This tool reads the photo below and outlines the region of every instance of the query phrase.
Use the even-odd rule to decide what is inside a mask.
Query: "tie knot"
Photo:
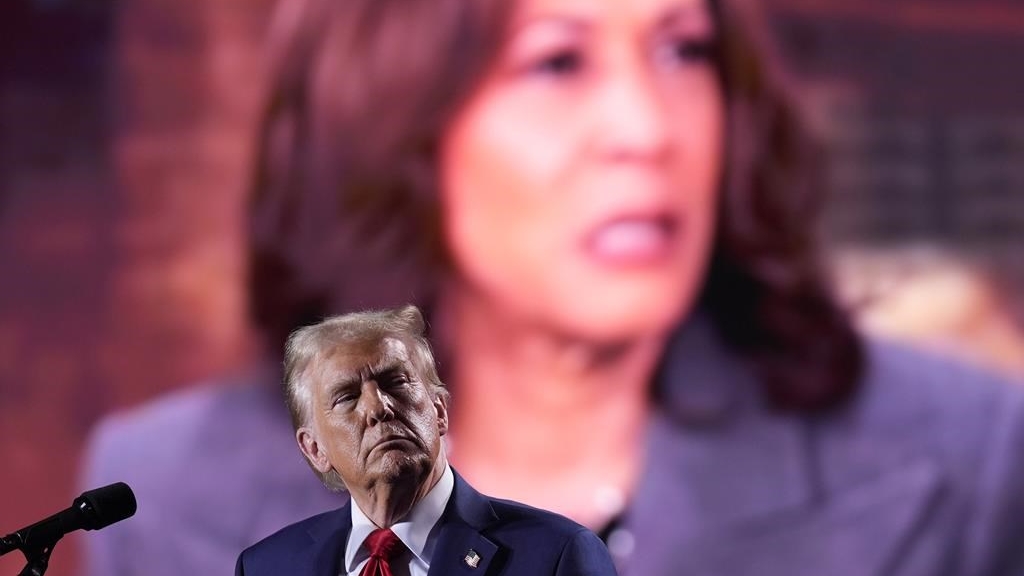
[[[370,553],[371,557],[388,560],[392,559],[399,551],[401,543],[396,534],[390,529],[377,529],[370,533],[366,540],[366,545]]]

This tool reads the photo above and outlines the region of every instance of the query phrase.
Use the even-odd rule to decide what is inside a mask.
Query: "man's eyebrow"
[[[332,379],[327,389],[327,397],[331,398],[348,389],[357,388],[361,385],[362,379],[359,374],[353,374],[351,375],[345,375]]]
[[[385,357],[376,363],[361,369],[356,373],[341,375],[333,379],[330,385],[330,390],[333,392],[340,389],[352,386],[360,386],[365,380],[391,376],[397,373],[401,373],[405,371],[405,367],[400,359],[389,357]]]
[[[386,357],[370,368],[369,376],[376,379],[394,376],[405,372],[405,367],[400,360]]]
[[[360,385],[362,381],[365,372],[361,370],[338,370],[331,374],[327,388],[330,395],[337,394],[342,389]]]

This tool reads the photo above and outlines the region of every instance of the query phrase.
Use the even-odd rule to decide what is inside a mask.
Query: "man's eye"
[[[348,393],[337,396],[334,403],[335,405],[353,402],[357,397],[357,395],[353,393]]]
[[[404,386],[402,385],[408,384],[410,380],[408,376],[403,374],[395,375],[387,380],[385,385],[390,388],[394,388]]]

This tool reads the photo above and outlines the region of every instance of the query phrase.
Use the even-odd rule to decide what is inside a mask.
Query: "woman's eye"
[[[659,51],[658,58],[670,63],[679,65],[707,63],[714,59],[716,51],[716,43],[710,38],[680,38],[665,44]]]
[[[533,71],[539,73],[557,75],[566,75],[574,73],[578,71],[582,68],[582,57],[576,51],[565,50],[550,55],[542,59],[533,66]]]

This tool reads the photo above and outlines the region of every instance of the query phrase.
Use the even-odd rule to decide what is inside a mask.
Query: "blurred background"
[[[1,0],[0,5],[0,533],[8,533],[71,504],[85,435],[102,415],[239,366],[252,352],[241,289],[242,211],[253,120],[259,93],[263,38],[272,0]],[[1014,376],[1024,374],[1024,2],[1008,0],[765,0],[774,30],[796,76],[805,86],[806,108],[831,157],[825,169],[831,195],[822,231],[840,290],[868,331],[916,343]],[[71,576],[78,562],[77,537],[65,539],[54,556],[49,575]],[[0,573],[16,574],[24,562],[19,554],[0,558]]]

